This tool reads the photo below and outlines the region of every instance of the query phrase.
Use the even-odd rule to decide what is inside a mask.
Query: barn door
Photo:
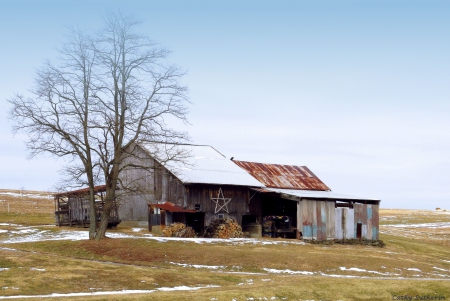
[[[361,239],[362,237],[362,223],[357,223],[356,235],[357,239]]]

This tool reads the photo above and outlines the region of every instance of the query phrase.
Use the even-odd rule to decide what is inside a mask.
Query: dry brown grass
[[[414,237],[406,236],[404,230],[390,229],[389,224],[414,224],[428,222],[448,222],[448,215],[426,211],[382,210],[380,215],[383,222],[381,238],[387,244],[386,249],[359,245],[294,245],[278,240],[278,245],[220,243],[203,244],[175,241],[161,242],[149,239],[106,239],[100,243],[89,241],[46,241],[34,243],[8,244],[0,245],[0,268],[9,268],[0,272],[0,289],[0,296],[103,291],[116,291],[124,289],[156,290],[161,287],[218,285],[218,288],[207,288],[197,291],[166,292],[156,291],[150,294],[70,297],[66,299],[85,300],[230,300],[303,300],[392,300],[394,295],[419,295],[444,296],[450,300],[449,280],[450,276],[450,248],[442,243],[446,239],[418,239],[418,234]],[[270,274],[264,268],[280,270],[305,271],[313,272],[313,275]],[[36,213],[30,212],[19,216],[23,221],[32,220],[31,224],[37,223],[41,217]],[[136,223],[123,223],[115,232],[132,233]],[[431,238],[446,235],[446,230],[423,228]],[[172,263],[226,267],[215,270],[180,266]],[[336,278],[329,275],[352,276],[359,278]],[[52,217],[53,209],[48,213],[39,213]],[[238,274],[234,272],[258,273],[254,274]],[[55,231],[69,229],[56,227]],[[421,232],[416,227],[410,231]],[[54,300],[54,298],[43,298],[40,300]],[[5,217],[4,213],[0,213],[0,218]],[[355,267],[362,270],[349,270]],[[3,249],[13,248],[19,251]]]

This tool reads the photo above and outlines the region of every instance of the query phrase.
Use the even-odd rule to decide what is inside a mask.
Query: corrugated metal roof
[[[321,199],[344,200],[356,200],[365,201],[363,200],[372,201],[381,201],[378,199],[374,199],[355,196],[344,194],[335,193],[331,191],[318,191],[306,190],[290,189],[268,188],[264,188],[260,189],[258,188],[253,189],[256,191],[265,193],[272,192],[280,194],[285,194],[297,197],[304,198]]]
[[[173,203],[169,202],[165,202],[164,204],[148,204],[148,206],[159,208],[165,210],[172,212],[191,213],[196,213],[196,211],[195,210],[191,210],[185,209],[182,207]]]
[[[227,185],[249,186],[254,187],[263,187],[264,185],[250,175],[244,170],[239,167],[211,146],[203,145],[179,144],[153,143],[139,144],[146,149],[152,157],[153,157],[184,183],[212,184]],[[167,160],[172,157],[176,160]]]
[[[59,193],[54,195],[55,196],[62,196],[75,195],[79,195],[88,194],[89,192],[89,187],[85,188],[84,188],[72,191]],[[94,187],[94,192],[105,192],[106,190],[106,185],[100,185]]]
[[[276,164],[270,164],[251,162],[233,160],[234,163],[249,173],[260,182],[264,184],[266,187],[290,189],[317,190],[331,190],[322,181],[305,166],[282,165]]]

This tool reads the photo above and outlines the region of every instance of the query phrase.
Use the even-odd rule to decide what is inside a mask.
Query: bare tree
[[[99,240],[105,236],[110,212],[117,196],[116,190],[120,184],[120,173],[126,167],[123,163],[123,153],[131,145],[148,141],[178,141],[188,139],[185,133],[171,129],[166,123],[167,118],[174,118],[186,122],[187,88],[179,83],[185,72],[166,62],[169,51],[160,47],[143,35],[136,33],[139,23],[133,17],[111,14],[104,19],[104,28],[92,36],[88,36],[78,29],[71,29],[69,41],[60,50],[60,56],[55,63],[47,62],[36,72],[35,85],[28,97],[18,94],[8,100],[11,104],[10,118],[14,121],[13,132],[22,131],[28,135],[27,146],[32,157],[42,153],[48,153],[60,157],[69,157],[73,162],[64,169],[67,182],[78,185],[87,185],[90,189],[90,221],[89,238]],[[107,185],[100,225],[96,226],[94,186],[102,181]]]

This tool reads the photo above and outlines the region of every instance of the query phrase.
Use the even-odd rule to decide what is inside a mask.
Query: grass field
[[[108,234],[112,237],[99,243],[81,239],[86,233],[84,229],[60,228],[53,226],[53,201],[41,193],[11,193],[0,190],[0,200],[10,201],[9,212],[0,208],[0,299],[22,296],[21,300],[34,300],[38,295],[40,300],[52,300],[56,297],[68,300],[298,300],[399,300],[409,295],[413,301],[416,296],[450,300],[450,213],[442,211],[396,210],[382,209],[380,213],[380,237],[386,244],[385,248],[355,245],[313,245],[294,240],[272,239],[253,240],[245,239],[224,240],[204,239],[165,239],[151,236],[144,226],[133,223],[124,223]],[[37,206],[33,203],[37,199],[41,200]]]

